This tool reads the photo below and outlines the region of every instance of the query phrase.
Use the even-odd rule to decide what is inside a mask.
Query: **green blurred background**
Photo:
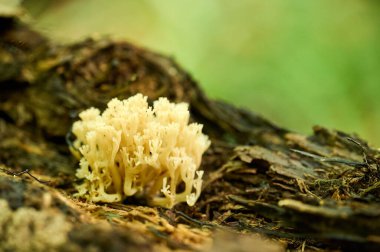
[[[380,101],[378,97],[380,90],[380,1],[360,0],[320,0],[316,1],[294,0],[241,0],[237,1],[225,0],[214,1],[200,0],[68,0],[62,1],[39,0],[24,0],[25,7],[30,11],[35,27],[57,41],[63,43],[72,42],[90,36],[109,35],[115,38],[126,39],[146,47],[172,56],[199,81],[204,90],[211,97],[225,100],[237,105],[248,108],[289,129],[310,134],[312,125],[317,124],[350,132],[355,132],[369,140],[373,145],[380,145]]]

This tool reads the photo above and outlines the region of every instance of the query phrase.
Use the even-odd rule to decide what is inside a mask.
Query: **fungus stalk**
[[[195,123],[189,124],[189,115],[188,104],[184,103],[175,104],[170,102],[165,98],[160,98],[154,102],[153,107],[148,106],[147,97],[139,94],[122,101],[115,98],[108,103],[106,110],[102,113],[96,108],[90,108],[79,114],[80,120],[74,123],[72,131],[76,138],[74,145],[81,153],[80,167],[75,175],[79,178],[83,179],[83,183],[77,186],[78,191],[77,195],[94,202],[119,202],[130,196],[138,194],[146,197],[150,205],[170,208],[179,202],[186,202],[190,206],[194,205],[201,192],[203,170],[199,170],[203,153],[207,150],[210,144],[208,137],[202,133],[202,125]]]

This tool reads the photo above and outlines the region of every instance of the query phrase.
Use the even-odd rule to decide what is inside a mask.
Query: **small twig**
[[[355,139],[350,137],[346,137],[347,140],[351,142],[360,147],[363,152],[365,153],[367,148],[363,146],[360,142]]]
[[[352,166],[356,168],[365,167],[366,167],[369,165],[365,162],[361,162],[355,161],[339,158],[328,158],[317,155],[307,152],[295,149],[291,149],[291,151],[295,152],[302,155],[313,158],[314,159],[322,162],[333,163],[346,164],[344,165]]]
[[[202,227],[206,226],[211,227],[215,227],[215,225],[214,224],[200,221],[193,218],[192,218],[186,214],[181,211],[175,210],[174,211],[175,213],[179,215],[181,216],[179,217],[181,217],[189,222],[194,223],[199,226]]]
[[[51,181],[46,181],[39,179],[33,175],[31,174],[29,169],[26,169],[20,172],[15,172],[8,169],[6,169],[2,167],[0,167],[0,170],[4,172],[9,175],[16,176],[18,177],[24,174],[27,174],[32,178],[38,182],[42,184],[49,184],[50,182]]]
[[[27,174],[38,182],[42,184],[48,184],[51,182],[49,181],[42,180],[36,177],[29,172],[29,170],[26,170],[26,172]]]
[[[368,161],[367,148],[364,146],[358,141],[357,140],[350,137],[347,137],[346,139],[351,142],[355,144],[360,147],[360,148],[362,151],[363,159],[367,166],[367,167],[371,167],[370,166]]]

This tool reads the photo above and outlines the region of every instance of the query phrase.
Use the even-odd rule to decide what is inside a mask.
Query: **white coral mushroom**
[[[108,103],[108,108],[101,114],[98,109],[91,108],[79,114],[81,120],[74,123],[72,131],[77,138],[75,145],[80,151],[82,155],[80,166],[76,174],[78,178],[85,179],[83,183],[77,187],[79,196],[95,202],[114,202],[121,201],[126,197],[139,193],[145,195],[151,205],[160,206],[169,208],[180,202],[185,202],[192,207],[201,193],[203,171],[199,171],[202,155],[210,145],[208,137],[202,133],[202,125],[195,123],[189,124],[189,115],[188,104],[184,103],[176,104],[170,103],[165,97],[155,101],[153,107],[148,106],[147,97],[139,94],[122,101],[115,98]]]

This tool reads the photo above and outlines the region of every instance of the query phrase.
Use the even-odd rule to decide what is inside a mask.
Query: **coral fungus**
[[[83,183],[77,187],[79,196],[95,202],[118,202],[129,196],[140,195],[146,197],[150,205],[161,206],[169,208],[180,202],[185,202],[192,207],[201,193],[203,171],[198,170],[201,163],[202,155],[210,145],[208,137],[202,133],[202,125],[195,123],[189,124],[189,115],[188,104],[184,103],[175,104],[170,102],[165,98],[160,98],[150,107],[145,96],[139,94],[122,101],[115,98],[110,101],[106,109],[102,114],[97,108],[91,108],[79,114],[81,120],[74,123],[72,131],[77,138],[74,145],[81,153],[80,167],[77,171],[77,177],[83,179]]]

